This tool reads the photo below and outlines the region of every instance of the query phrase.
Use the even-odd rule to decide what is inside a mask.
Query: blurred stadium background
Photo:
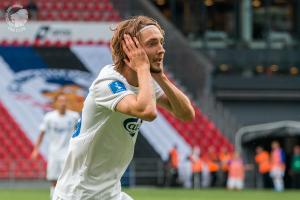
[[[21,196],[31,193],[28,199],[48,199],[48,184],[45,180],[47,156],[47,140],[43,143],[38,160],[30,160],[30,154],[37,137],[39,125],[45,112],[51,110],[51,99],[61,92],[66,93],[72,110],[80,111],[89,86],[103,66],[112,62],[109,47],[109,40],[112,34],[110,29],[117,22],[130,16],[142,14],[155,18],[162,25],[166,32],[166,49],[165,68],[170,78],[191,97],[196,111],[196,119],[190,123],[181,122],[159,108],[159,117],[152,123],[143,123],[136,146],[136,152],[133,160],[122,180],[123,185],[129,187],[128,192],[138,199],[149,199],[149,194],[158,194],[157,199],[175,199],[174,194],[180,191],[180,187],[175,190],[154,190],[153,187],[165,187],[166,178],[165,171],[170,149],[177,144],[181,162],[190,155],[192,147],[198,146],[201,150],[201,155],[207,155],[212,152],[217,155],[225,148],[231,152],[237,150],[241,152],[244,163],[254,164],[255,146],[260,145],[269,150],[271,141],[277,139],[287,154],[285,184],[287,188],[291,188],[290,163],[294,145],[300,144],[300,72],[300,1],[296,0],[102,0],[18,0],[0,0],[0,162],[0,199],[13,199],[11,195],[17,195],[14,188],[32,188],[28,190],[19,190]],[[300,194],[296,191],[275,195],[270,191],[265,192],[252,190],[259,185],[256,166],[247,171],[245,183],[251,190],[243,191],[240,196],[222,189],[214,190],[181,191],[183,196],[178,194],[177,199],[254,199],[296,199]],[[23,9],[29,10],[29,19],[23,16],[17,25],[11,15]],[[140,186],[153,189],[132,189]]]

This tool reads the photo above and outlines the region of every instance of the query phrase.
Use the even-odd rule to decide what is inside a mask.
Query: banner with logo
[[[0,21],[0,40],[8,40],[6,41],[18,40],[22,41],[27,40],[31,42],[37,39],[43,40],[56,41],[75,41],[82,40],[83,42],[86,40],[98,41],[100,40],[107,41],[111,38],[112,34],[111,28],[115,26],[113,22],[77,22],[37,21],[30,21],[28,17],[29,15],[28,10],[24,8],[21,4],[16,3],[10,6],[6,9],[4,13],[5,21]]]
[[[0,81],[0,101],[1,101],[20,127],[26,134],[31,141],[35,142],[39,133],[39,127],[45,113],[53,109],[52,104],[53,100],[58,93],[65,93],[69,103],[69,108],[77,112],[81,112],[83,102],[91,84],[103,66],[112,63],[109,48],[105,45],[97,45],[95,46],[72,46],[73,51],[69,48],[45,48],[23,47],[0,47],[0,72],[1,76]],[[46,137],[40,150],[46,159],[47,155],[48,138]],[[90,47],[96,53],[88,54]],[[106,60],[100,59],[102,57],[106,58]]]
[[[5,40],[10,41],[17,40],[21,41],[28,40],[30,43],[37,39],[43,40],[56,41],[79,41],[77,40],[86,41],[90,41],[88,40],[97,41],[101,40],[105,41],[109,41],[112,37],[112,33],[111,28],[115,27],[113,23],[103,22],[28,22],[21,26],[21,21],[19,24],[7,23],[3,20],[0,24],[0,40]]]

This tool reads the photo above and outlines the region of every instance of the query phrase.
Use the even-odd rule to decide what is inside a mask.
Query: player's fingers
[[[130,66],[128,67],[132,68],[130,63],[128,59],[123,59],[123,60],[127,66]]]
[[[133,39],[137,48],[142,48],[137,38],[135,37],[133,37]]]
[[[129,50],[124,40],[123,42],[122,40],[121,44],[124,51],[127,56],[129,55]]]
[[[127,36],[126,37],[126,33],[124,36],[124,40],[122,41],[124,41],[124,45],[129,52],[131,49],[132,49]]]
[[[136,46],[132,39],[130,35],[126,34],[124,36],[125,42],[127,46],[129,49],[130,50],[132,50],[136,48]]]

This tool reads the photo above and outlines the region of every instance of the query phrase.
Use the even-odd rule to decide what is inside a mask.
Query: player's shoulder
[[[55,110],[54,110],[47,112],[44,116],[44,120],[51,120],[56,118],[57,116],[57,111]]]
[[[93,83],[91,87],[93,88],[96,85],[98,85],[102,83],[106,85],[112,84],[112,86],[114,85],[127,87],[128,83],[125,77],[118,72],[115,68],[115,65],[105,65],[107,66],[103,67],[98,76]]]
[[[77,118],[81,117],[80,116],[79,113],[72,110],[67,110],[67,114],[70,116]]]
[[[56,115],[57,115],[57,111],[56,110],[52,110],[48,112],[45,114],[45,117],[52,117]]]
[[[97,79],[118,79],[123,81],[127,81],[126,80],[115,68],[115,65],[107,65],[103,67],[98,76]]]

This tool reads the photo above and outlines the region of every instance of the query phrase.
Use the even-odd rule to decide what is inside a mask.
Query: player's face
[[[143,30],[140,34],[140,41],[142,45],[145,50],[150,62],[150,71],[153,73],[160,73],[162,70],[163,65],[163,61],[165,50],[163,46],[164,40],[163,36],[158,28],[154,26],[153,26]]]
[[[67,105],[67,100],[65,96],[59,96],[57,99],[56,105],[58,110],[62,110],[66,109]]]
[[[272,149],[278,149],[279,147],[279,143],[277,142],[273,142],[271,146],[272,146]]]

